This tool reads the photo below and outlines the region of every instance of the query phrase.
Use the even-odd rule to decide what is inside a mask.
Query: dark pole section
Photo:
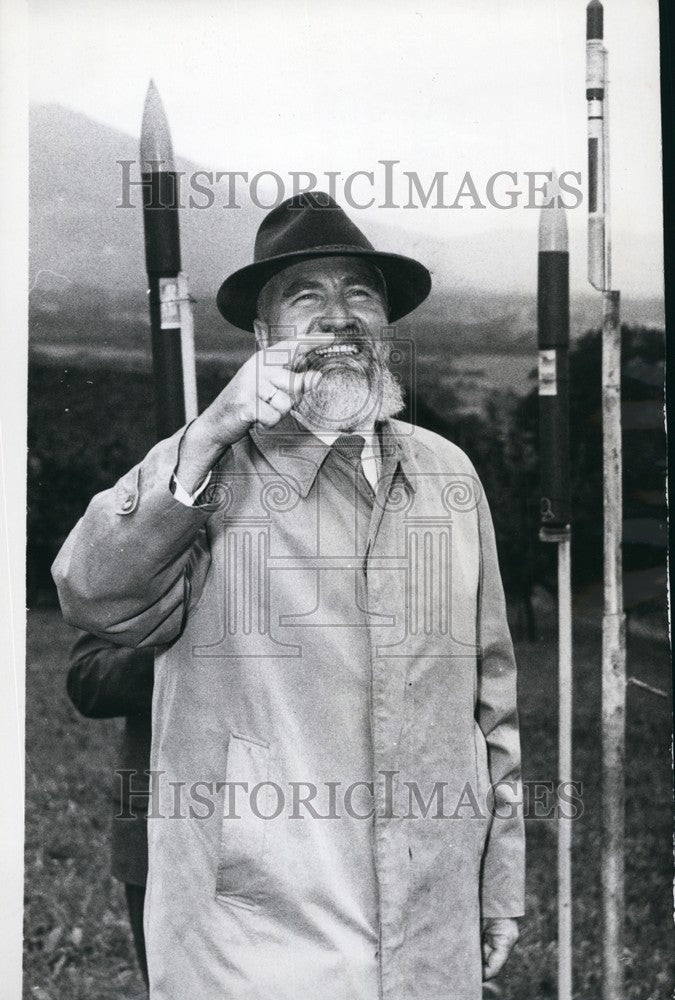
[[[540,383],[539,388],[541,491],[541,525],[544,530],[556,531],[570,524],[571,516],[569,470],[569,254],[562,251],[546,251],[538,254],[538,343],[540,354]]]
[[[179,201],[179,190],[175,172],[166,170],[142,173],[146,264],[147,273],[161,276],[175,276],[181,271],[181,262],[178,209]]]
[[[592,0],[587,6],[586,12],[587,16],[586,23],[586,37],[587,41],[594,40],[603,40],[603,7],[600,0]]]
[[[185,423],[181,336],[181,329],[175,310],[166,300],[168,290],[176,287],[175,279],[181,269],[178,211],[178,188],[174,171],[143,173],[145,247],[147,268],[155,399],[155,414],[157,437],[162,439],[170,436]]]

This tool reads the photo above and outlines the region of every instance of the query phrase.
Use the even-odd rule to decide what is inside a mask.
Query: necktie
[[[365,444],[365,438],[357,434],[341,434],[334,442],[332,447],[350,461],[350,464],[356,464],[356,461],[360,462],[361,458],[362,450]]]
[[[356,434],[342,434],[335,441],[332,446],[333,451],[350,466],[356,477],[357,484],[361,489],[365,489],[367,496],[373,496],[373,490],[363,471],[361,456],[365,441],[363,436]]]

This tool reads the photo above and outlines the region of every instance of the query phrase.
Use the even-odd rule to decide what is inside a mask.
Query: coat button
[[[127,511],[132,509],[134,503],[134,499],[133,496],[127,496],[122,504],[122,510]]]

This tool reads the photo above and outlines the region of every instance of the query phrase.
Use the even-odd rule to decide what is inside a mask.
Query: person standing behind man
[[[151,712],[154,677],[154,653],[152,649],[138,649],[122,648],[92,634],[84,633],[75,641],[70,654],[70,664],[67,679],[67,692],[75,708],[85,717],[95,719],[126,717],[116,765],[113,791],[114,813],[112,828],[111,870],[114,877],[124,884],[129,918],[139,966],[147,987],[148,976],[143,923],[143,914],[148,867],[147,824],[148,769],[150,760],[151,734]]]

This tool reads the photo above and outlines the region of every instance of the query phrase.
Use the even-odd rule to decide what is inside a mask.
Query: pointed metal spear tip
[[[159,92],[152,78],[149,83],[146,95],[141,129],[140,152],[141,172],[174,171],[174,163],[172,143],[168,122]]]
[[[552,171],[551,181],[546,183],[544,207],[540,211],[539,229],[538,236],[539,242],[538,246],[539,252],[548,252],[552,251],[563,252],[568,252],[568,231],[566,211],[561,202],[559,181],[556,172]]]
[[[598,0],[590,0],[586,9],[587,21],[586,40],[603,40],[603,15],[604,15],[602,3]]]

